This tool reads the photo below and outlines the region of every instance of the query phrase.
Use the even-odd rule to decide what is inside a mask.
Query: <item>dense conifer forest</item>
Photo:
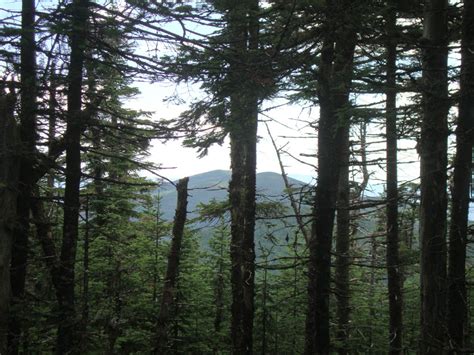
[[[0,3],[0,354],[420,354],[473,354],[474,235],[469,205],[473,201],[474,55],[474,2],[467,0],[372,1],[328,0],[61,0],[55,1],[15,0]],[[178,142],[195,151],[197,164],[215,146],[229,147],[230,170],[213,171],[172,181],[160,164],[160,153],[151,155],[153,143]],[[169,100],[187,107],[172,118],[159,118],[161,113],[129,108],[143,83],[192,87],[199,94],[188,98],[171,89]],[[278,172],[257,173],[262,135],[269,137],[279,163]],[[304,130],[285,135],[274,132],[275,123],[288,128],[296,124],[285,112],[285,104],[305,111]],[[287,174],[288,164],[311,166],[311,179],[300,181]],[[304,150],[288,144],[290,138],[304,138]]]

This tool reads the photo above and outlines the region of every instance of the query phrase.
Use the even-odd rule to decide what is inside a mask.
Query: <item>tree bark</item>
[[[456,154],[454,162],[454,168],[452,192],[451,221],[449,232],[448,302],[448,324],[450,349],[461,354],[468,345],[469,334],[468,319],[468,301],[466,287],[466,248],[469,202],[469,188],[471,177],[474,116],[474,3],[470,1],[464,1],[461,46],[461,68],[459,112],[456,131]]]
[[[330,352],[329,300],[330,296],[331,254],[332,238],[337,196],[337,182],[339,177],[341,148],[344,143],[345,131],[348,121],[348,98],[351,81],[354,51],[356,39],[356,28],[352,25],[355,17],[352,11],[354,7],[351,1],[342,0],[328,2],[326,30],[322,49],[318,80],[318,94],[320,110],[318,137],[318,181],[313,208],[313,220],[309,250],[310,254],[308,269],[309,282],[308,287],[308,311],[306,321],[305,354],[325,354]]]
[[[84,54],[86,44],[89,0],[74,0],[72,4],[73,9],[70,62],[68,78],[67,109],[67,126],[65,135],[66,143],[66,178],[64,204],[63,234],[59,266],[59,283],[57,292],[59,304],[60,322],[58,328],[57,345],[56,352],[60,354],[73,352],[75,347],[75,336],[76,320],[74,287],[75,281],[75,264],[78,235],[78,223],[80,203],[79,198],[80,190],[81,168],[80,141],[83,123],[82,110],[82,93]]]
[[[251,354],[253,346],[253,336],[255,260],[254,241],[256,194],[256,150],[257,138],[259,85],[254,77],[259,75],[251,53],[258,49],[258,0],[248,0],[240,3],[229,11],[228,25],[231,36],[233,56],[230,66],[230,80],[235,86],[230,97],[231,112],[229,126],[231,155],[231,180],[229,184],[229,198],[231,206],[231,243],[230,250],[232,266],[231,271],[232,301],[231,312],[231,335],[234,354]]]
[[[269,310],[267,304],[269,296],[268,273],[268,258],[271,252],[271,248],[268,252],[263,252],[264,255],[262,256],[264,259],[263,271],[264,275],[263,274],[262,295],[262,324],[261,347],[261,354],[266,355],[267,353],[268,346],[267,331],[267,327],[269,315]]]
[[[254,238],[255,218],[256,170],[256,118],[257,114],[256,110],[249,116],[251,121],[247,130],[248,134],[231,134],[231,148],[232,176],[229,188],[229,195],[231,203],[231,252],[232,270],[231,274],[232,294],[232,336],[234,353],[250,354],[252,350],[252,341],[254,306],[254,278],[255,264]]]
[[[349,350],[348,346],[350,306],[349,304],[350,296],[349,282],[350,248],[350,237],[351,233],[350,222],[350,212],[349,208],[350,200],[349,175],[349,127],[346,125],[341,148],[340,167],[338,192],[337,203],[337,216],[336,249],[335,272],[335,288],[337,315],[337,328],[336,337],[340,345],[337,350],[340,355],[348,354]]]
[[[181,250],[187,211],[188,182],[189,178],[184,178],[178,181],[177,188],[178,195],[177,198],[177,207],[172,231],[173,237],[171,243],[170,251],[168,257],[167,269],[163,289],[160,310],[158,317],[156,333],[155,354],[164,354],[169,353],[169,336],[168,336],[173,308],[175,307],[176,287],[179,270],[179,266],[181,254]]]
[[[81,325],[80,329],[81,333],[81,351],[83,352],[87,350],[88,337],[89,315],[89,273],[90,257],[89,253],[90,247],[90,233],[89,210],[89,196],[87,196],[86,199],[84,215],[85,221],[84,241],[83,252],[83,261],[82,300]]]
[[[367,294],[368,302],[369,319],[368,324],[368,338],[369,354],[373,354],[374,340],[374,336],[375,330],[373,324],[376,317],[375,296],[376,286],[376,274],[378,247],[377,235],[380,233],[376,233],[371,236],[370,266],[369,270],[369,274],[370,272],[368,295]],[[381,228],[379,227],[377,232],[381,232]]]
[[[421,353],[440,353],[446,344],[446,262],[447,174],[447,115],[449,107],[448,99],[447,68],[448,41],[447,20],[448,0],[429,0],[425,2],[424,13],[424,32],[422,41],[423,51],[423,113],[420,144],[421,180],[420,230],[421,244],[421,330],[420,348]]]
[[[9,329],[9,353],[17,354],[22,331],[21,316],[20,310],[23,302],[25,287],[28,247],[28,238],[30,227],[30,208],[33,180],[32,181],[36,144],[36,65],[35,22],[35,0],[22,0],[21,61],[21,81],[20,100],[21,104],[20,117],[20,168],[18,186],[17,221],[15,225],[11,264],[11,281],[12,307],[18,309],[10,314]]]
[[[396,61],[397,55],[396,30],[396,9],[394,3],[389,2],[387,11],[386,22],[386,92],[386,158],[387,162],[386,175],[387,182],[386,183],[387,198],[386,211],[387,216],[386,227],[386,240],[387,244],[386,251],[387,275],[389,303],[389,354],[400,354],[402,351],[402,336],[403,324],[402,320],[403,308],[403,301],[401,269],[399,251],[398,205],[398,186],[397,163],[397,122],[396,99],[397,92],[396,85]]]
[[[218,233],[219,251],[217,265],[217,273],[215,277],[214,293],[215,297],[215,306],[214,329],[215,334],[220,336],[223,321],[224,317],[225,305],[224,301],[225,281],[224,275],[225,271],[224,259],[226,258],[225,247],[225,240],[226,236],[225,231],[226,231],[224,221],[222,218],[220,221]],[[217,343],[213,350],[214,355],[219,353],[218,344],[220,343]],[[218,340],[221,340],[219,336]]]
[[[0,93],[0,354],[7,354],[7,344],[8,324],[11,295],[10,269],[13,235],[13,227],[16,221],[16,211],[19,167],[18,160],[18,147],[19,143],[18,130],[14,117],[15,99],[15,93],[6,94]]]

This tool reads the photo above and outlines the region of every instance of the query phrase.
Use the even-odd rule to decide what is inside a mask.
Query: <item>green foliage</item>
[[[231,114],[241,111],[248,96],[254,96],[259,104],[289,90],[289,100],[317,104],[318,74],[322,44],[319,40],[328,27],[324,24],[327,2],[322,0],[286,1],[274,0],[254,11],[248,11],[248,1],[213,0],[200,9],[188,4],[169,4],[156,1],[129,0],[124,2],[91,2],[94,12],[91,18],[84,74],[83,103],[82,164],[80,237],[75,267],[76,283],[76,318],[82,353],[151,353],[169,251],[171,224],[162,217],[174,208],[167,205],[164,212],[159,198],[150,189],[156,184],[140,176],[141,170],[154,167],[145,161],[153,138],[184,136],[184,145],[196,148],[202,157],[213,144],[223,144],[229,132],[241,133],[248,117],[233,122]],[[176,307],[173,311],[171,344],[174,352],[187,354],[230,353],[230,251],[229,202],[214,200],[197,205],[198,216],[189,223],[184,237],[176,296]],[[255,353],[280,354],[303,354],[307,296],[307,248],[286,205],[263,192],[257,202],[255,324]],[[355,222],[360,228],[352,243],[353,263],[350,267],[350,293],[351,315],[348,346],[353,353],[386,353],[388,349],[388,298],[385,255],[385,215],[374,207],[359,211],[367,216]],[[64,89],[67,76],[71,11],[73,7],[61,1],[56,8],[37,12],[37,75],[41,80],[38,116],[38,157],[61,140],[67,96]],[[32,217],[27,279],[24,305],[11,310],[20,317],[24,326],[21,352],[26,353],[50,353],[55,346],[56,327],[60,322],[50,263],[58,262],[60,249],[46,259],[38,230]],[[418,351],[420,296],[418,217],[419,198],[418,185],[410,183],[400,186],[400,266],[404,280],[404,347],[409,353]],[[360,94],[377,95],[385,91],[384,12],[385,2],[357,2],[364,27],[359,34],[351,99]],[[128,109],[124,103],[139,94],[133,80],[143,78],[152,81],[163,78],[199,86],[203,94],[173,121],[153,122],[149,112]],[[33,197],[44,202],[49,238],[58,250],[62,229],[62,201],[64,193],[64,155],[47,165],[53,169],[39,183],[39,193]],[[420,51],[414,44],[422,34],[417,19],[402,21],[398,58],[397,83],[399,90],[419,92],[420,69],[415,65]],[[20,68],[17,39],[21,32],[15,24],[17,14],[13,12],[1,20],[2,88],[10,85]],[[398,129],[399,138],[419,137],[420,95],[410,93],[410,104],[399,106]],[[385,113],[376,105],[369,104],[364,107],[350,107],[351,122],[381,122]],[[236,45],[235,36],[250,19],[258,19],[258,44],[252,47],[246,42],[242,49]],[[167,30],[179,23],[184,30],[191,23],[207,29],[202,36],[192,31],[177,35]],[[143,42],[154,46],[173,45],[174,52],[143,54]],[[473,285],[474,275],[472,242],[468,250],[468,285]],[[303,210],[307,215],[314,197],[308,192]],[[332,295],[331,309],[336,302]]]

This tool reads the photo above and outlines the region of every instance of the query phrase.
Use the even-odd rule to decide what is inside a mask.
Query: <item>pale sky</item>
[[[278,146],[285,146],[285,150],[298,159],[307,163],[306,165],[287,155],[282,155],[287,175],[309,183],[316,175],[315,169],[317,140],[314,133],[316,129],[309,127],[308,122],[317,120],[319,111],[316,106],[311,109],[296,105],[283,105],[268,111],[264,109],[284,102],[281,100],[277,102],[269,102],[263,105],[263,113],[260,117],[260,121],[267,121]],[[229,147],[228,139],[221,147],[217,145],[209,149],[209,153],[206,157],[198,159],[196,149],[184,148],[180,140],[163,143],[155,140],[152,147],[150,159],[154,164],[159,164],[165,168],[159,171],[160,174],[172,180],[217,169],[230,170]],[[168,119],[177,117],[187,107],[187,103],[165,102],[165,98],[177,94],[184,100],[192,100],[200,95],[198,87],[181,86],[177,87],[170,83],[156,83],[150,84],[136,83],[142,93],[133,100],[127,103],[128,107],[154,112],[153,119],[158,120],[162,118]],[[280,167],[273,147],[264,123],[260,123],[258,131],[259,139],[257,150],[257,172],[264,172],[269,171],[280,173]],[[399,141],[399,148],[410,148],[412,149],[399,151],[399,162],[409,161],[413,163],[399,165],[399,182],[416,179],[419,175],[418,156],[414,150],[415,141]],[[377,193],[382,192],[385,181],[385,163],[369,166],[371,173],[368,190]],[[385,156],[383,137],[372,138],[378,142],[369,146],[368,150],[377,150],[368,159]],[[377,135],[384,132],[384,126],[371,125],[368,132]],[[361,101],[370,100],[366,98]]]
[[[308,122],[317,120],[318,114],[318,108],[306,109],[296,105],[285,105],[269,111],[260,116],[261,120],[268,121],[273,136],[279,147],[283,146],[295,157],[310,164],[304,164],[287,155],[282,156],[287,172],[292,177],[308,182],[315,176],[317,138],[314,135],[315,129],[308,126]],[[228,140],[221,146],[215,146],[209,149],[209,155],[198,160],[196,150],[182,147],[180,140],[163,144],[155,140],[151,152],[150,160],[154,163],[165,167],[158,173],[172,180],[216,169],[229,170],[230,166]],[[170,119],[178,116],[180,112],[187,108],[187,104],[164,102],[165,98],[177,94],[184,100],[190,101],[199,96],[199,89],[182,85],[177,89],[174,84],[156,83],[151,84],[141,83],[135,83],[142,93],[133,100],[126,103],[128,107],[154,112],[153,117],[156,121],[162,118]],[[258,132],[260,139],[258,145],[257,172],[271,171],[281,173],[277,158],[264,124],[260,124]],[[419,164],[399,164],[400,181],[415,179],[419,174]],[[384,173],[381,166],[373,166],[372,185],[379,185],[384,183]],[[412,150],[407,152],[400,152],[400,161],[407,159],[413,161],[418,160],[418,156]],[[22,3],[18,0],[5,0],[4,7],[19,9]],[[43,0],[38,3],[43,6],[50,6],[55,1]],[[264,104],[264,108],[273,105],[281,104],[283,100]],[[401,142],[400,146],[414,145],[414,142]],[[382,142],[377,148],[383,153],[384,144]],[[372,127],[371,129],[380,132],[381,127]],[[170,30],[174,29],[173,24],[168,24]],[[376,190],[381,190],[380,185]]]
[[[229,152],[229,144],[228,140],[221,146],[216,145],[212,147],[206,157],[199,159],[195,149],[182,147],[180,140],[164,143],[154,140],[150,160],[156,164],[160,164],[166,168],[159,173],[171,179],[175,179],[217,169],[230,170]],[[315,155],[317,143],[315,139],[301,138],[314,131],[302,120],[310,120],[310,110],[303,110],[299,107],[287,105],[267,112],[259,118],[268,122],[273,136],[279,146],[287,144],[286,149],[296,156],[301,153]],[[165,98],[177,93],[185,100],[199,96],[199,91],[191,87],[181,86],[177,89],[175,85],[160,83],[149,84],[139,83],[137,85],[142,93],[133,100],[127,103],[128,107],[154,112],[153,117],[156,121],[161,118],[170,119],[178,116],[180,112],[186,109],[188,105],[169,102],[164,102]],[[265,125],[261,123],[258,130],[259,140],[258,147],[257,168],[258,172],[272,171],[280,173],[279,164]],[[308,179],[315,174],[313,168],[286,156],[284,160],[286,171],[290,176]],[[302,158],[312,164],[316,163],[315,158],[306,157]],[[275,118],[279,122],[270,122],[269,118]],[[313,109],[312,116],[318,111]]]

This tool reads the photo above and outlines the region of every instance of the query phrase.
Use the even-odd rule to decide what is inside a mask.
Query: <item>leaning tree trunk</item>
[[[422,41],[423,49],[423,113],[420,144],[421,180],[420,230],[421,244],[421,330],[420,348],[421,353],[440,353],[446,344],[446,267],[447,171],[447,115],[449,107],[448,98],[447,67],[448,47],[447,14],[448,0],[429,0],[425,2],[424,15],[424,32]]]
[[[387,201],[386,208],[387,219],[386,224],[386,239],[387,243],[386,252],[387,275],[389,304],[389,354],[400,354],[402,350],[402,325],[403,301],[401,267],[400,263],[399,248],[398,207],[398,186],[397,163],[397,126],[396,97],[397,93],[396,84],[396,60],[397,56],[396,29],[396,9],[394,3],[389,3],[386,20],[386,35],[387,39],[386,48],[386,159],[387,161],[386,180]]]
[[[182,178],[177,185],[177,205],[172,234],[173,236],[169,253],[166,274],[163,287],[161,304],[157,322],[155,350],[154,351],[155,354],[164,354],[169,353],[169,340],[170,324],[172,320],[172,313],[175,306],[176,290],[179,267],[184,229],[186,221],[188,189],[188,178]]]
[[[18,186],[17,221],[15,225],[11,265],[11,280],[12,306],[17,310],[11,313],[9,324],[9,354],[17,354],[22,331],[21,318],[21,310],[24,296],[28,248],[28,238],[30,227],[30,206],[32,194],[33,176],[33,169],[35,157],[36,139],[36,73],[35,28],[35,0],[22,0],[21,65],[21,87],[20,98],[21,102],[20,119],[20,168]]]
[[[14,119],[15,97],[15,93],[5,94],[0,92],[0,354],[7,354],[7,344],[8,324],[11,292],[10,275],[10,266],[13,236],[13,227],[16,222],[16,211],[19,167],[18,162],[18,135],[16,123]]]
[[[253,340],[255,257],[254,244],[255,215],[256,201],[256,154],[258,111],[258,69],[255,65],[252,53],[258,49],[258,0],[248,0],[242,2],[231,9],[228,14],[228,27],[231,35],[233,55],[230,65],[230,80],[236,86],[230,97],[231,107],[229,127],[231,152],[231,180],[229,186],[229,196],[231,207],[231,243],[230,250],[232,267],[231,272],[232,302],[231,311],[231,333],[233,353],[238,354],[252,354]]]
[[[468,321],[468,303],[466,287],[466,269],[465,271],[467,233],[469,202],[469,186],[471,177],[474,118],[474,2],[464,0],[461,47],[461,69],[459,113],[456,132],[456,156],[454,162],[454,169],[452,193],[451,220],[449,235],[448,300],[448,319],[449,341],[451,350],[461,353],[468,345],[469,332]]]
[[[313,222],[309,250],[310,256],[308,270],[308,308],[306,321],[305,354],[325,354],[330,352],[330,315],[329,308],[331,269],[331,254],[333,227],[336,207],[337,191],[337,182],[339,177],[341,149],[347,136],[344,133],[348,124],[349,91],[351,82],[353,59],[356,37],[356,29],[353,25],[354,17],[350,10],[354,7],[351,1],[343,0],[331,2],[327,11],[328,15],[326,32],[322,50],[318,81],[318,94],[320,109],[320,113],[318,137],[318,181],[313,209]]]
[[[80,203],[79,199],[80,193],[81,166],[80,141],[83,123],[82,110],[82,91],[84,59],[84,54],[86,43],[88,15],[89,0],[75,0],[72,4],[74,10],[72,14],[72,26],[74,30],[71,35],[71,49],[68,82],[67,108],[66,149],[66,173],[64,205],[63,234],[59,266],[59,283],[57,293],[58,297],[60,322],[58,327],[57,346],[56,350],[58,354],[74,352],[76,320],[74,287],[75,283],[75,264],[78,235],[78,223]]]

